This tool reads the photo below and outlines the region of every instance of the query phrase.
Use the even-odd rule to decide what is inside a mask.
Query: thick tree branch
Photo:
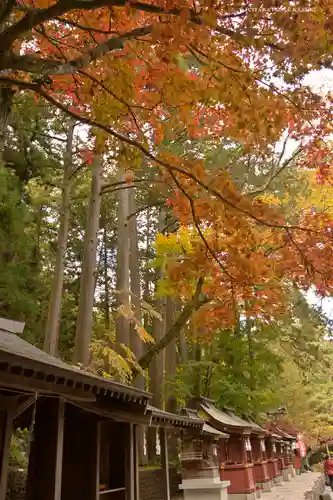
[[[59,0],[58,2],[45,9],[30,9],[23,18],[15,24],[10,26],[0,34],[0,40],[1,54],[5,54],[5,53],[19,37],[28,32],[37,26],[49,20],[62,15],[71,10],[70,6],[72,2],[65,0]]]
[[[91,49],[83,52],[82,56],[67,62],[60,62],[54,59],[48,59],[37,57],[33,55],[24,55],[20,56],[13,53],[4,54],[0,59],[0,68],[13,71],[23,71],[36,74],[43,76],[50,75],[70,75],[81,69],[85,68],[92,62],[102,57],[111,51],[123,49],[123,42],[143,36],[151,33],[153,28],[151,24],[147,26],[138,28],[123,34],[117,38],[113,37]]]
[[[177,320],[174,323],[169,330],[158,343],[154,344],[143,357],[138,361],[142,369],[148,368],[151,362],[157,354],[167,347],[171,341],[178,336],[192,314],[210,301],[208,298],[202,296],[202,287],[204,282],[204,278],[200,277],[197,284],[196,290],[191,300],[183,309]]]
[[[2,54],[5,54],[12,45],[16,39],[44,23],[79,9],[88,11],[97,9],[103,7],[123,7],[127,4],[127,0],[60,0],[50,7],[43,9],[30,9],[20,21],[6,29],[0,36],[0,45]],[[232,17],[238,17],[237,14],[228,14],[218,18],[216,25],[210,28],[216,32],[229,37],[241,43],[248,44],[248,38],[247,33],[242,33],[238,30],[233,30],[222,26],[220,23]],[[157,5],[140,2],[131,2],[130,7],[133,9],[149,13],[165,15],[180,16],[183,9],[178,8],[166,9]],[[189,21],[198,25],[207,25],[207,22],[193,9],[188,9]],[[276,44],[265,39],[264,44],[276,50],[284,50]],[[245,13],[238,13],[242,17]]]

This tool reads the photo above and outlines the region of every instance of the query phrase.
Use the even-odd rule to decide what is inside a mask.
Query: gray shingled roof
[[[203,420],[199,417],[198,413],[196,410],[187,408],[183,408],[183,412],[186,417],[195,421],[199,419],[200,420],[204,423],[202,431],[204,434],[208,434],[218,436],[221,438],[225,438],[225,439],[229,438],[229,435],[216,429],[208,424]]]
[[[197,416],[197,418],[193,418],[187,415],[179,415],[168,412],[154,407],[150,405],[147,405],[147,411],[151,414],[152,422],[157,424],[162,423],[168,423],[173,426],[178,427],[194,427],[200,429],[204,426],[204,421]]]
[[[201,404],[201,408],[203,412],[207,414],[210,418],[219,423],[227,427],[239,428],[239,430],[244,429],[244,430],[251,429],[251,424],[242,419],[231,412],[225,412],[220,410],[210,403],[205,401],[205,402]]]
[[[151,399],[151,395],[144,391],[88,373],[76,367],[67,364],[58,359],[53,357],[14,334],[4,330],[0,330],[0,387],[6,385],[1,376],[1,372],[9,372],[13,376],[13,369],[15,366],[15,374],[20,380],[20,386],[26,384],[28,389],[27,377],[31,380],[43,380],[44,383],[49,383],[55,393],[62,395],[62,388],[60,382],[67,388],[73,388],[73,392],[77,389],[91,391],[102,394],[106,396],[112,396],[112,394],[126,395],[133,400],[137,399],[147,403]],[[66,385],[67,380],[72,383]],[[20,375],[17,370],[21,370]]]
[[[266,430],[251,419],[245,419],[245,421],[249,423],[251,427],[251,429],[255,432],[263,434],[267,434],[267,432]]]

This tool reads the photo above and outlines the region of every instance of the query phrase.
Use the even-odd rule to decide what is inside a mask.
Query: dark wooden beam
[[[67,396],[74,400],[87,402],[87,401],[91,402],[96,400],[96,395],[91,391],[85,391],[82,389],[77,389],[73,390],[73,388],[62,384],[58,384],[56,379],[51,383],[50,382],[31,377],[27,377],[6,372],[0,372],[1,386],[26,392],[28,389],[32,392],[41,392],[45,394],[56,395],[62,394],[63,398]]]

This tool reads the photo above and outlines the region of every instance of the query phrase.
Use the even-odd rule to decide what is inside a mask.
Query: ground
[[[262,496],[262,500],[303,500],[305,497],[305,493],[310,490],[314,482],[319,479],[321,475],[320,473],[308,472],[296,477],[280,486],[275,487],[274,490],[268,493],[264,493]]]

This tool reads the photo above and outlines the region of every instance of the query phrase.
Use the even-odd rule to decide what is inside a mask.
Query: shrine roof
[[[160,409],[154,407],[150,405],[147,405],[147,411],[151,418],[151,423],[157,425],[170,425],[174,427],[188,428],[189,427],[196,428],[202,430],[204,425],[204,421],[199,417],[195,418],[190,417],[186,415],[180,415],[164,411]]]
[[[193,420],[201,419],[204,422],[202,431],[204,435],[205,434],[212,435],[218,437],[226,439],[229,438],[229,434],[227,434],[214,428],[199,417],[197,410],[186,408],[184,408],[183,411],[184,415]]]
[[[250,425],[253,432],[260,434],[266,434],[267,432],[267,430],[262,427],[255,422],[251,419],[246,417],[245,419],[244,417],[245,422],[246,422]]]
[[[227,439],[230,437],[229,434],[222,432],[214,428],[208,424],[206,423],[204,423],[203,429],[203,433],[209,434],[210,435],[214,435],[220,437],[222,440],[222,438]]]
[[[295,440],[295,437],[292,436],[288,434],[284,431],[279,428],[274,424],[266,424],[265,427],[266,431],[269,432],[270,436],[275,439],[280,440],[282,439]]]
[[[282,436],[283,437],[286,439],[290,440],[294,440],[297,438],[293,436],[284,431],[283,429],[277,428],[277,430]]]
[[[81,370],[77,367],[69,365],[32,345],[15,334],[0,328],[0,388],[10,388],[15,391],[19,390],[29,392],[50,393],[68,398],[75,397],[89,398],[89,396],[101,396],[107,399],[116,399],[126,403],[137,403],[145,407],[151,399],[152,395],[146,392],[127,385],[103,378]]]
[[[235,428],[241,430],[251,430],[251,424],[242,419],[229,410],[225,411],[220,410],[213,404],[208,400],[204,400],[201,404],[201,410],[206,414],[214,421],[219,424],[228,427]]]

